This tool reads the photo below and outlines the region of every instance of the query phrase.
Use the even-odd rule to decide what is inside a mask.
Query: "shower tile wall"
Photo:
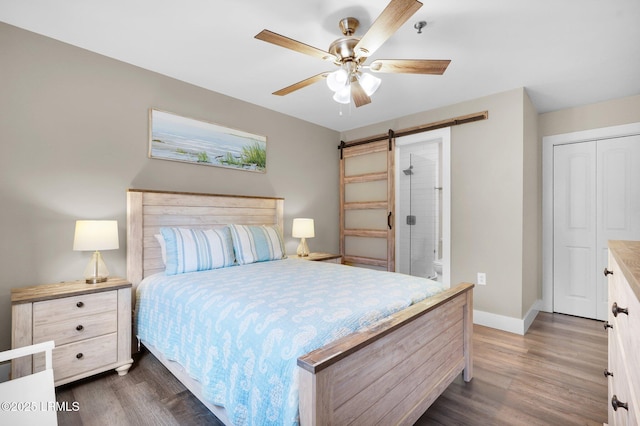
[[[438,246],[438,201],[439,192],[434,188],[438,186],[437,177],[439,173],[439,143],[418,143],[402,147],[399,156],[401,170],[408,169],[412,164],[411,175],[400,172],[399,177],[400,203],[399,230],[400,234],[399,253],[399,272],[424,277],[433,277],[435,274],[433,269],[434,253]],[[409,214],[414,215],[416,219],[415,225],[408,225],[406,219]]]

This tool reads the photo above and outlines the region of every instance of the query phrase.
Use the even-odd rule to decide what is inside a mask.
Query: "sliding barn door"
[[[391,271],[395,271],[395,233],[393,229],[394,217],[394,160],[393,139],[387,140],[343,148],[340,169],[340,210],[341,252],[344,263],[359,266]]]

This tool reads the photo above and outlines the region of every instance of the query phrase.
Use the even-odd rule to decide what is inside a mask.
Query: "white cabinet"
[[[608,386],[609,407],[608,418],[609,425],[638,425],[640,421],[640,262],[640,242],[620,241],[609,241],[609,264],[605,272],[608,277],[608,301],[609,307],[608,320],[605,327],[608,331],[608,368],[606,372],[609,381]]]

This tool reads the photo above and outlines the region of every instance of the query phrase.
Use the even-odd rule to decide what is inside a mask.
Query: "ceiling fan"
[[[357,108],[371,102],[371,97],[382,81],[364,70],[380,73],[402,73],[443,75],[451,60],[430,60],[416,59],[410,60],[378,59],[365,66],[365,61],[389,38],[421,7],[422,3],[416,0],[392,0],[361,39],[354,36],[359,24],[357,18],[349,17],[340,20],[339,25],[344,36],[333,41],[327,51],[322,50],[265,29],[254,38],[308,55],[332,62],[341,69],[333,72],[326,71],[274,92],[274,95],[283,96],[322,80],[326,80],[329,87],[335,92],[333,98],[337,102],[346,104],[353,100]]]

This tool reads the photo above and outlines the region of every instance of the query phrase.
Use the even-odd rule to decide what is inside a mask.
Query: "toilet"
[[[433,265],[434,271],[435,272],[437,276],[436,281],[441,282],[442,282],[442,260],[440,257],[440,259],[433,261]]]

